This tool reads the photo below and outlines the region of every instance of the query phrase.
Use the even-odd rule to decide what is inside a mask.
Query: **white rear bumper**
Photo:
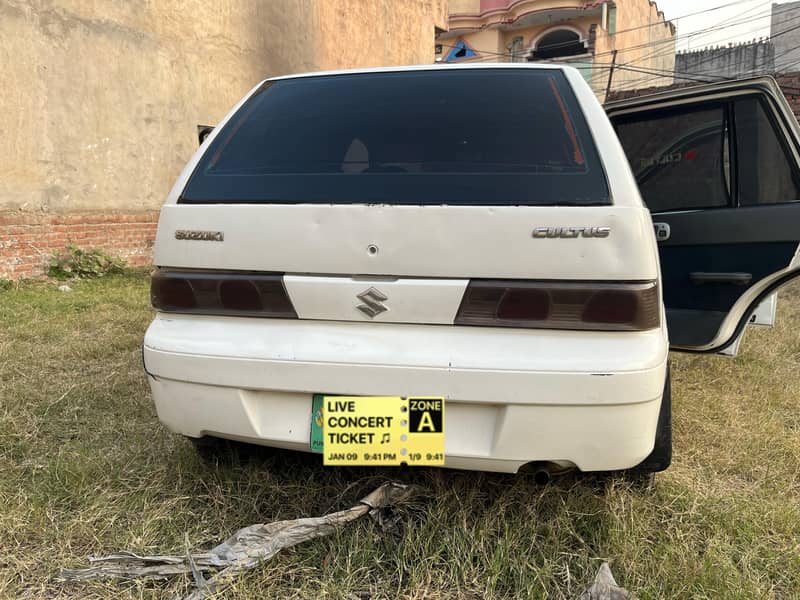
[[[449,467],[512,472],[529,461],[568,461],[584,471],[625,469],[637,465],[652,449],[666,372],[667,344],[663,330],[639,333],[596,333],[468,327],[331,322],[172,315],[159,314],[145,336],[144,357],[159,417],[171,430],[190,436],[213,435],[296,450],[308,450],[312,394],[445,396],[447,404],[446,463]]]

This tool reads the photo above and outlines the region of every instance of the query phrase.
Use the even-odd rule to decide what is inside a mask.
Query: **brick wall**
[[[779,75],[776,77],[785,95],[789,101],[793,111],[800,120],[800,72],[795,72]]]
[[[132,266],[150,265],[158,216],[157,212],[134,214],[103,214],[43,215],[39,213],[16,212],[12,213],[0,213],[0,277],[14,280],[42,275],[47,271],[49,260],[54,251],[64,249],[71,243],[83,249],[101,248],[110,254],[121,256]]]
[[[793,72],[789,73],[775,75],[775,78],[782,89],[790,104],[795,115],[800,119],[800,72]],[[612,91],[609,97],[609,101],[619,100],[634,97],[642,96],[672,89],[678,89],[692,86],[698,84],[687,82],[682,82],[670,86],[660,87],[654,87],[632,90],[616,91]]]

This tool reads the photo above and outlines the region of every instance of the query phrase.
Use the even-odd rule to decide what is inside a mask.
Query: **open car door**
[[[757,307],[781,286],[800,273],[800,126],[775,79],[764,77],[681,89],[607,104],[606,109],[626,153],[644,199],[651,212],[659,247],[669,337],[673,349],[704,352],[733,351]]]

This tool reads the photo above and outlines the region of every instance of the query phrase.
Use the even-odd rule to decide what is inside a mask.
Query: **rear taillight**
[[[456,325],[468,325],[576,330],[608,330],[641,331],[658,327],[660,322],[660,306],[656,282],[634,283],[550,282],[488,281],[470,281],[455,320]]]
[[[277,318],[298,318],[289,298],[283,284],[281,275],[272,275],[228,273],[207,273],[180,271],[168,271],[156,270],[151,279],[151,301],[154,308],[167,312],[240,316],[253,316]]]

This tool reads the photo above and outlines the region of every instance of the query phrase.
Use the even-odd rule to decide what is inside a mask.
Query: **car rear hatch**
[[[577,73],[553,68],[481,68],[396,70],[297,77],[266,81],[211,135],[188,169],[161,213],[155,252],[154,304],[161,310],[346,321],[547,327],[557,329],[643,329],[658,325],[657,259],[649,215],[641,205],[623,155],[599,106]],[[590,128],[585,111],[603,120]],[[603,156],[596,150],[602,137]]]

